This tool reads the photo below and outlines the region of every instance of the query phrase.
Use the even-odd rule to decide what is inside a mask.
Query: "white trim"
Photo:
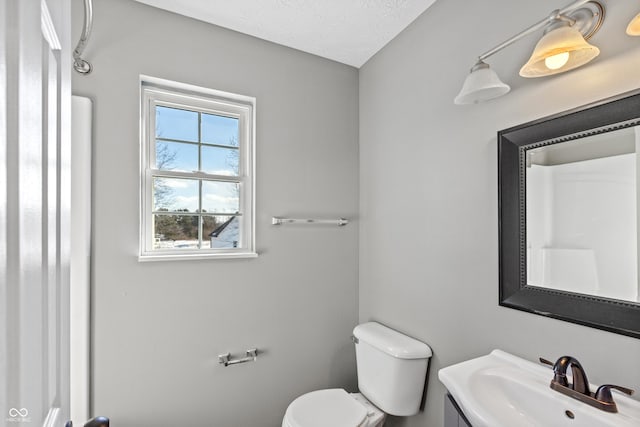
[[[140,82],[152,86],[160,88],[165,88],[172,91],[179,91],[188,94],[190,93],[196,96],[201,95],[209,96],[215,98],[221,98],[226,99],[234,103],[251,104],[255,109],[256,97],[247,96],[198,86],[164,79],[145,75],[140,75]]]
[[[92,135],[92,101],[87,97],[72,96],[72,102],[71,197],[72,210],[71,215],[74,226],[71,230],[70,298],[70,367],[70,388],[71,420],[89,420],[90,372],[90,272],[91,240],[91,181]]]
[[[139,262],[174,261],[179,261],[213,259],[246,259],[257,258],[259,255],[255,252],[249,252],[231,253],[185,253],[177,254],[173,253],[164,255],[155,253],[148,255],[141,255],[137,258]]]
[[[141,100],[140,119],[140,229],[138,261],[147,261],[193,259],[253,258],[257,256],[255,249],[255,148],[256,98],[140,75]],[[186,178],[236,183],[240,186],[240,212],[243,218],[243,225],[240,229],[241,248],[219,249],[203,249],[153,250],[154,237],[152,227],[153,204],[152,195],[153,178],[157,176],[172,178]],[[224,176],[197,172],[159,171],[151,167],[155,165],[155,114],[151,114],[157,105],[165,106],[238,119],[239,131],[238,149],[240,153],[239,171],[237,176]]]
[[[231,183],[238,183],[239,179],[237,176],[209,174],[202,172],[195,171],[193,172],[171,171],[148,168],[149,173],[153,175],[153,177],[174,178],[183,178],[211,180],[226,182]]]
[[[45,0],[41,0],[41,29],[43,36],[49,45],[50,49],[54,51],[60,51],[62,48],[60,41],[58,37],[47,5]]]
[[[60,426],[64,422],[61,418],[62,416],[62,412],[61,408],[57,407],[51,407],[43,423],[43,427],[55,427]]]

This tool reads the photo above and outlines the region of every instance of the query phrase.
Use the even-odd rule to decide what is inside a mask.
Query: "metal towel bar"
[[[348,219],[340,218],[335,220],[329,219],[302,219],[288,218],[272,217],[272,225],[293,224],[322,224],[343,226],[349,223]]]

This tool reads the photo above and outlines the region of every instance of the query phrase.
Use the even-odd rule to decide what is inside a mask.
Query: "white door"
[[[63,426],[69,417],[69,354],[70,154],[70,0],[0,0],[0,426]]]

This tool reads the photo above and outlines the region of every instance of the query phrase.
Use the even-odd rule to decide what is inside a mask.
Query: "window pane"
[[[203,181],[202,186],[202,204],[203,212],[218,213],[235,213],[239,212],[239,193],[240,191],[239,184],[235,183],[231,183],[214,181]]]
[[[173,139],[198,142],[198,113],[196,112],[160,106],[156,106],[156,138]]]
[[[202,151],[201,167],[203,172],[219,175],[232,176],[238,176],[239,172],[239,150],[234,148],[225,148],[202,145],[201,149]]]
[[[240,228],[242,220],[242,216],[203,216],[203,238],[202,247],[215,249],[226,248],[237,248],[242,247],[240,240]]]
[[[202,142],[212,144],[223,145],[238,146],[239,134],[239,121],[237,118],[233,118],[202,113]]]
[[[154,190],[153,211],[196,212],[199,208],[198,180],[170,178],[154,178]]]
[[[198,249],[198,237],[199,217],[196,215],[161,215],[155,214],[153,219],[154,249]]]
[[[156,169],[165,170],[169,170],[191,172],[198,170],[198,145],[194,144],[160,141],[156,141]]]

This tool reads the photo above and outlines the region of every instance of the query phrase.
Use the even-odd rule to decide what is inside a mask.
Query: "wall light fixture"
[[[640,13],[634,17],[629,24],[626,30],[626,33],[631,36],[640,36]]]
[[[598,1],[578,0],[561,9],[555,10],[542,20],[481,55],[467,77],[460,92],[453,102],[458,105],[478,103],[499,97],[509,92],[510,87],[501,81],[495,72],[491,70],[484,60],[526,36],[544,28],[544,34],[537,44],[529,60],[520,70],[520,76],[529,78],[547,76],[564,72],[586,64],[600,54],[599,49],[587,42],[599,29],[604,19],[604,8]],[[632,23],[636,22],[640,32],[640,20],[637,16]]]

